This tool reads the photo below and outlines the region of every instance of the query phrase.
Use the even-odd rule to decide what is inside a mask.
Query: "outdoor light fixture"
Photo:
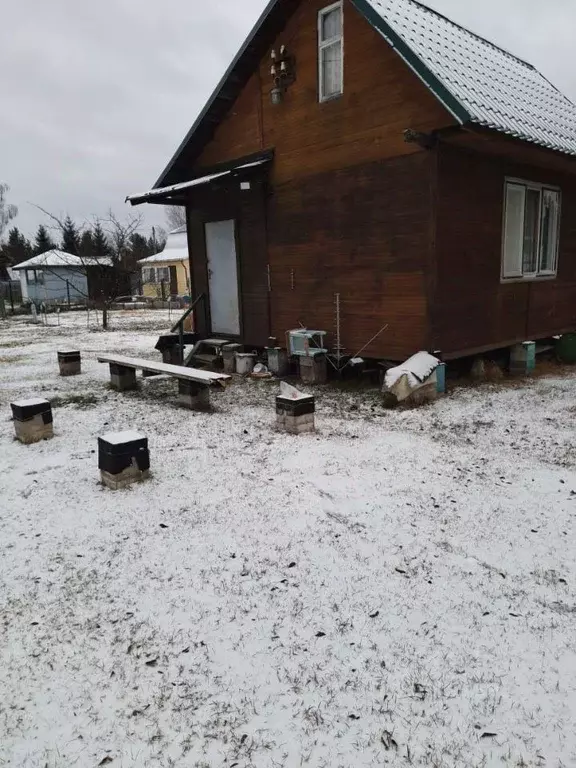
[[[271,52],[271,59],[272,63],[270,72],[274,85],[270,92],[271,104],[278,105],[282,103],[286,90],[295,80],[295,62],[294,57],[289,56],[287,52],[286,46],[282,45],[278,54],[274,48]]]

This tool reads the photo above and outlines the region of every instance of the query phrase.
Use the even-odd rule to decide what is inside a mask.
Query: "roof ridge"
[[[440,18],[493,48],[500,51],[529,68],[541,74],[537,68],[532,63],[512,52],[508,49],[477,33],[460,23],[430,6],[420,0],[406,0],[406,1],[418,6]]]

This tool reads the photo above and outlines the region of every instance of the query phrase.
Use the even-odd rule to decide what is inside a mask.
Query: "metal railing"
[[[203,292],[194,300],[186,311],[173,326],[171,329],[171,333],[179,333],[180,359],[182,364],[184,364],[184,322],[192,313],[201,300],[205,300],[205,295]]]

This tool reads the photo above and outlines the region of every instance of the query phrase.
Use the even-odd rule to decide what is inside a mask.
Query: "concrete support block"
[[[279,395],[276,399],[276,423],[278,428],[292,434],[300,434],[308,432],[313,432],[315,429],[315,400],[313,396],[302,395],[301,397],[294,399]]]
[[[118,490],[126,487],[136,482],[140,482],[148,478],[150,473],[150,462],[147,438],[141,433],[130,431],[115,433],[110,433],[98,439],[99,455],[99,466],[102,484],[113,490]]]
[[[241,352],[243,345],[236,343],[230,343],[232,344],[227,344],[222,348],[223,364],[223,372],[226,374],[232,374],[236,373],[236,353]]]
[[[210,410],[210,393],[209,386],[203,385],[183,379],[178,379],[178,389],[179,393],[178,400],[183,406],[193,410],[205,411]]]
[[[289,370],[289,363],[287,350],[277,347],[271,348],[267,348],[267,362],[269,371],[277,376],[281,377],[287,375]]]
[[[119,391],[123,391],[135,389],[137,388],[136,370],[111,363],[110,364],[110,383],[113,388]]]
[[[236,362],[236,371],[241,375],[248,375],[252,373],[257,357],[256,353],[241,353],[237,352],[235,356]]]
[[[58,361],[61,376],[68,376],[79,375],[81,372],[81,355],[80,351],[58,351]]]
[[[536,359],[536,342],[525,342],[514,346],[510,350],[510,374],[514,376],[527,376],[533,373],[535,369]]]
[[[163,362],[167,364],[180,365],[182,364],[182,362],[179,345],[174,345],[174,346],[163,349],[162,356]]]
[[[313,384],[324,384],[327,380],[327,363],[325,354],[317,354],[319,355],[303,356],[299,357],[300,378],[304,383]]]
[[[16,436],[19,441],[25,444],[29,444],[53,437],[53,422],[51,406],[47,400],[38,398],[18,401],[11,404]]]

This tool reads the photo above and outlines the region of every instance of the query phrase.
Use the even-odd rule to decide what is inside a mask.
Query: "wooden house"
[[[400,360],[419,350],[440,351],[449,359],[576,330],[576,107],[532,66],[413,0],[275,0],[271,1],[195,123],[150,192],[129,197],[131,202],[186,206],[193,298],[201,297],[196,306],[196,327],[207,335],[237,339],[250,346],[265,346],[270,336],[283,340],[287,330],[302,326],[326,330],[331,349],[338,342],[348,353]]]
[[[113,269],[111,259],[107,257],[80,257],[54,248],[20,263],[12,268],[20,277],[22,299],[24,303],[43,304],[83,304],[98,301],[102,294],[107,295],[117,287],[120,292],[126,279],[122,274],[119,278]]]
[[[190,295],[189,265],[190,261],[188,250],[186,228],[184,226],[174,230],[169,233],[164,249],[160,252],[140,260],[138,264],[141,269],[142,292],[144,296],[152,298],[166,299],[172,296],[186,297]]]

